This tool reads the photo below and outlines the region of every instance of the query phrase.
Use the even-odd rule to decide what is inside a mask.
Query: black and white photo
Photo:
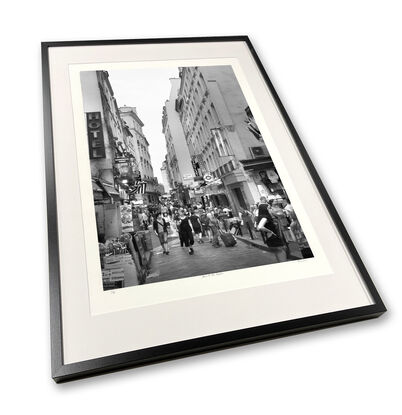
[[[80,75],[86,124],[102,278],[104,290],[147,284],[309,258],[313,255],[294,208],[231,65],[81,71]]]

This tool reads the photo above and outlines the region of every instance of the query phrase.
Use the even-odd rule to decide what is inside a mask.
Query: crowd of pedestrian
[[[284,246],[287,241],[298,242],[305,238],[293,208],[289,201],[285,198],[271,199],[262,196],[258,202],[248,208],[240,208],[238,216],[234,217],[233,212],[228,206],[204,207],[200,204],[186,206],[172,203],[162,203],[151,208],[142,209],[140,216],[144,229],[151,227],[159,239],[164,255],[169,255],[168,235],[179,236],[180,246],[188,250],[189,255],[194,255],[194,243],[202,244],[206,242],[217,248],[221,246],[220,240],[223,232],[230,232],[242,234],[241,228],[247,231],[250,239],[256,239],[258,234],[267,246],[272,247]]]
[[[271,247],[282,246],[290,242],[296,242],[301,246],[307,242],[299,222],[292,206],[289,200],[285,198],[269,199],[265,197],[261,197],[260,202],[250,208],[248,221],[254,223],[254,229],[260,233],[264,243]],[[251,231],[249,236],[253,237]]]

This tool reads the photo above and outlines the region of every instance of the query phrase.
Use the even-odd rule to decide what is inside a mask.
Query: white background
[[[1,377],[3,381],[1,406],[9,413],[93,413],[196,414],[200,413],[345,414],[400,413],[401,333],[401,164],[400,160],[402,75],[401,40],[402,34],[400,1],[208,1],[89,2],[71,1],[67,2],[8,2],[2,9],[1,39],[2,201],[1,207],[2,237],[1,347],[2,353]],[[182,36],[231,35],[249,35],[363,258],[390,312],[379,319],[203,355],[61,385],[54,384],[50,377],[49,324],[47,270],[47,250],[40,63],[40,41]]]

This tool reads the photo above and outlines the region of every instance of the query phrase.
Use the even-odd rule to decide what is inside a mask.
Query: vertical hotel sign
[[[104,139],[102,126],[101,113],[99,112],[90,112],[86,113],[87,127],[88,138],[89,150],[90,159],[105,158],[106,156]]]

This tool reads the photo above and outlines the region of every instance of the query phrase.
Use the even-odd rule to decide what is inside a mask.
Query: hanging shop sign
[[[127,164],[118,164],[117,168],[121,176],[127,176],[129,173],[129,165]]]
[[[144,194],[146,191],[147,183],[143,181],[137,181],[132,188],[132,189],[129,194],[131,195],[136,194]]]
[[[87,128],[89,152],[90,159],[106,158],[104,139],[102,127],[101,112],[90,112],[86,114],[87,124]]]
[[[216,179],[212,180],[212,181],[208,183],[208,187],[210,188],[212,186],[222,186],[223,184],[222,180],[220,179]]]
[[[124,164],[129,162],[129,158],[125,157],[116,157],[114,160],[115,163],[118,164]]]
[[[214,179],[211,173],[205,173],[203,177],[205,182],[208,183],[212,182]]]
[[[130,167],[129,163],[129,159],[126,157],[115,157],[114,161],[116,169],[117,169],[121,177],[122,176],[127,176],[129,173]]]

